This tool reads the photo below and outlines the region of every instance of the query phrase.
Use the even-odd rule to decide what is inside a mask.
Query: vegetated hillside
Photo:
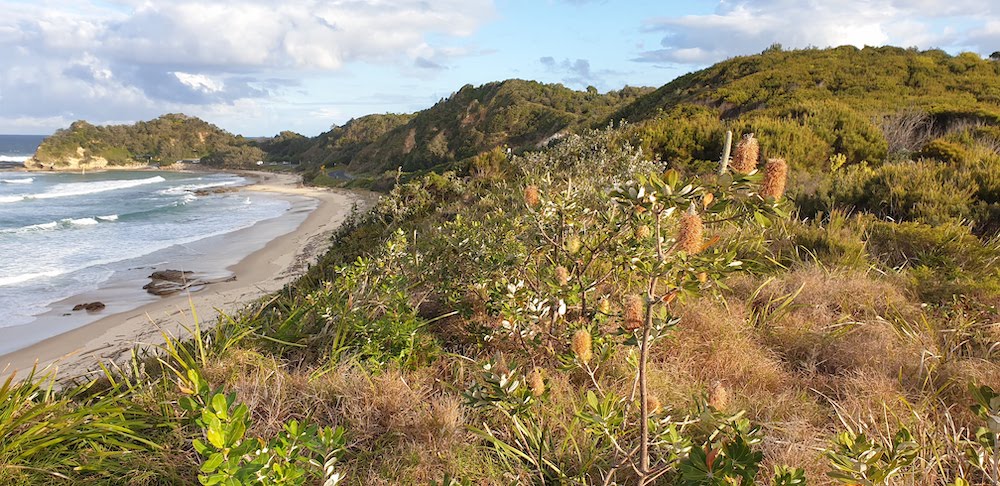
[[[702,171],[718,162],[726,130],[733,130],[737,140],[745,133],[756,133],[762,158],[783,157],[789,162],[797,182],[790,191],[804,217],[829,214],[831,210],[863,211],[898,220],[971,225],[977,234],[991,234],[1000,229],[1000,185],[996,181],[1000,152],[1000,63],[969,53],[952,56],[938,50],[920,51],[891,47],[843,48],[788,51],[772,48],[758,55],[738,57],[682,77],[641,98],[611,116],[632,121],[622,136],[643,149],[644,153],[680,170]]]
[[[357,155],[368,147],[379,142],[388,133],[412,120],[415,115],[409,114],[376,114],[353,119],[342,126],[335,127],[331,130],[320,135],[314,140],[312,145],[302,154],[301,160],[312,165],[343,166],[351,164]]]
[[[737,57],[679,78],[615,112],[608,121],[624,120],[641,124],[642,146],[662,159],[679,163],[703,160],[718,160],[723,132],[727,127],[739,133],[756,132],[765,154],[781,154],[795,166],[818,169],[833,156],[843,155],[846,163],[880,163],[887,158],[907,158],[923,150],[940,151],[941,145],[1000,139],[1000,63],[969,53],[952,56],[940,50],[919,51],[894,47],[846,47],[784,51],[777,46],[757,55]]]
[[[503,145],[516,149],[534,148],[541,143],[606,118],[609,113],[650,90],[643,88],[628,88],[603,94],[594,90],[576,91],[557,84],[548,84],[514,79],[475,87],[468,85],[429,108],[412,115],[372,115],[356,119],[319,136],[312,147],[302,153],[299,160],[315,165],[346,165],[354,172],[375,173],[400,167],[406,172],[452,167],[455,163]]]
[[[150,163],[169,164],[182,159],[200,159],[207,156],[206,162],[218,166],[242,166],[263,158],[265,154],[242,137],[233,135],[200,119],[180,114],[167,114],[150,121],[141,121],[132,125],[95,126],[84,121],[77,121],[44,140],[34,156],[33,164],[47,166],[88,165],[92,166],[142,164]]]

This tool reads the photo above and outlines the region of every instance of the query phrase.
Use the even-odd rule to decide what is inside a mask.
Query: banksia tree
[[[530,185],[525,188],[523,192],[524,203],[530,207],[536,207],[540,202],[540,193],[538,187],[533,185]]]
[[[642,327],[644,319],[644,303],[643,298],[639,295],[629,295],[626,299],[624,305],[624,328],[632,330]]]
[[[678,251],[683,251],[689,255],[693,255],[699,253],[703,247],[703,223],[701,217],[695,212],[688,212],[683,215],[680,222],[680,227],[677,239],[676,247]]]
[[[585,329],[580,329],[574,333],[571,344],[571,348],[574,353],[581,363],[588,363],[592,357],[592,338],[590,332]]]
[[[769,159],[764,170],[764,177],[760,191],[760,196],[776,199],[780,199],[784,193],[786,184],[788,168],[786,161],[780,158]]]
[[[746,133],[736,145],[730,166],[734,171],[745,174],[751,172],[756,169],[759,158],[759,144],[753,133]]]

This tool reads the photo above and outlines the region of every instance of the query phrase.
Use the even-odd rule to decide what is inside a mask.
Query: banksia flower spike
[[[570,255],[574,255],[580,251],[582,247],[582,242],[580,238],[575,236],[571,236],[566,242],[564,246],[566,250]]]
[[[533,185],[530,185],[524,188],[523,195],[525,204],[531,207],[537,206],[540,202],[540,195],[538,187]]]
[[[694,211],[686,212],[681,218],[679,231],[676,246],[677,250],[683,251],[689,255],[693,255],[699,253],[703,248],[703,222],[700,216]]]
[[[641,296],[633,294],[626,297],[624,308],[624,328],[631,330],[637,329],[643,326],[644,301]]]
[[[730,166],[734,171],[745,174],[749,173],[756,169],[759,157],[759,144],[753,133],[744,134],[736,145]]]
[[[545,382],[539,369],[536,367],[528,377],[528,384],[532,394],[535,398],[542,396],[545,392]]]
[[[567,268],[561,265],[555,268],[555,273],[556,279],[560,286],[565,286],[569,281],[570,276]]]
[[[783,196],[785,189],[788,169],[786,161],[780,158],[775,159],[769,159],[764,170],[764,177],[760,191],[761,196],[775,199],[779,199]]]
[[[721,382],[715,382],[709,396],[708,404],[715,409],[720,411],[724,411],[728,405],[729,399],[727,390]]]
[[[592,357],[592,338],[590,332],[585,329],[580,329],[573,334],[571,345],[571,349],[579,360],[583,363],[589,362]]]
[[[636,227],[634,233],[636,239],[643,240],[649,238],[651,235],[651,228],[647,225],[641,225]]]
[[[646,400],[647,409],[650,414],[654,414],[660,411],[661,407],[660,401],[654,395],[649,395]]]

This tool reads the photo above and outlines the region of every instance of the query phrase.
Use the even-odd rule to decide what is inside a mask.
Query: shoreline
[[[214,323],[219,311],[230,313],[240,310],[253,300],[279,290],[303,274],[306,268],[327,250],[330,236],[350,214],[354,203],[365,209],[370,206],[371,197],[359,192],[301,186],[299,175],[251,171],[219,171],[239,174],[255,180],[253,184],[239,188],[239,192],[251,191],[315,201],[315,207],[297,226],[266,241],[262,246],[225,268],[237,277],[235,281],[212,283],[196,291],[185,291],[141,304],[137,307],[110,314],[18,350],[0,356],[0,370],[7,374],[17,370],[28,370],[37,363],[39,370],[51,365],[58,368],[58,380],[77,378],[99,370],[98,363],[118,362],[124,357],[130,357],[133,347],[163,344],[162,331],[177,336],[184,335],[183,326],[193,327],[195,313],[202,324]],[[232,243],[261,231],[259,225],[271,220],[266,220],[226,235]],[[272,219],[279,220],[295,210],[294,204],[287,214]],[[81,294],[62,302],[82,299]],[[101,290],[89,294],[99,297]]]

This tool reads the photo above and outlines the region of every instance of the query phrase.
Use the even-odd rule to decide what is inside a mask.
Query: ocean
[[[163,171],[113,171],[82,174],[0,171],[0,347],[0,355],[68,330],[53,317],[71,314],[64,299],[120,284],[123,279],[143,279],[154,269],[172,269],[219,272],[221,268],[200,268],[199,260],[230,263],[263,246],[272,235],[234,251],[227,261],[205,257],[215,250],[213,239],[287,214],[293,205],[288,198],[250,191],[213,192],[213,189],[238,187],[251,181],[238,175],[221,173],[187,173]],[[108,312],[137,306],[150,298],[136,281],[133,295],[123,296],[127,303],[109,302]],[[281,219],[286,233],[305,217],[298,213]],[[22,157],[17,151],[8,149],[0,158]],[[0,135],[0,144],[9,143],[13,137]]]
[[[23,162],[33,155],[35,151],[46,136],[42,135],[0,135],[0,162]]]

